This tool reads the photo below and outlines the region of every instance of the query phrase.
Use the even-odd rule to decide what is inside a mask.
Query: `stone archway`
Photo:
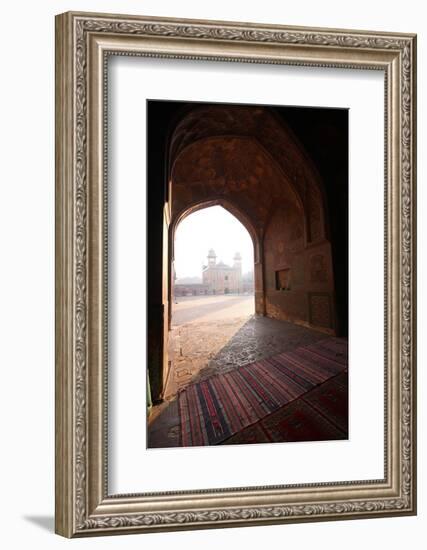
[[[274,318],[285,320],[329,333],[335,334],[335,305],[331,247],[329,240],[328,220],[322,183],[315,167],[290,130],[276,118],[273,110],[262,107],[210,105],[192,108],[176,125],[170,136],[167,167],[168,199],[164,206],[163,221],[163,309],[168,315],[163,314],[162,374],[159,388],[163,387],[168,374],[167,345],[171,311],[173,239],[176,226],[186,215],[208,205],[221,205],[235,215],[248,230],[254,242],[255,262],[256,313]]]

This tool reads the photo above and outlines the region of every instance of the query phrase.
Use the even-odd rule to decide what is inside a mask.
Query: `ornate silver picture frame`
[[[56,511],[56,533],[70,537],[313,521],[407,515],[416,514],[416,325],[416,260],[415,178],[416,174],[416,36],[409,34],[309,28],[70,12],[56,17]],[[107,61],[110,55],[241,63],[281,65],[295,65],[303,67],[361,69],[384,73],[385,276],[384,455],[384,478],[377,479],[270,486],[122,494],[108,493],[107,297],[106,272],[108,263],[106,242],[107,114]]]

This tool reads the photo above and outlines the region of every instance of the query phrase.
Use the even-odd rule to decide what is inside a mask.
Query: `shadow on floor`
[[[45,516],[29,515],[23,517],[23,519],[35,525],[44,530],[49,532],[54,533],[54,516]]]
[[[292,351],[298,347],[308,345],[326,338],[325,333],[302,327],[286,321],[282,321],[258,315],[253,315],[224,346],[192,380],[192,382],[199,381],[210,376],[226,372],[247,364],[288,351]]]

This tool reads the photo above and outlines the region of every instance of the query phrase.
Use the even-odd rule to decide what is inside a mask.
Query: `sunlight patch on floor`
[[[187,386],[227,344],[250,318],[250,315],[233,318],[224,319],[220,316],[217,320],[211,320],[210,316],[206,314],[205,320],[199,319],[177,327],[173,327],[170,333],[170,346],[169,351],[171,362],[171,370],[165,392],[165,399],[169,400],[174,397],[179,390]]]

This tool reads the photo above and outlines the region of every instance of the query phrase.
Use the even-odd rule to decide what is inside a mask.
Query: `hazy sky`
[[[207,264],[207,255],[210,248],[215,250],[217,257],[217,262],[222,261],[227,264],[231,265],[236,251],[240,252],[242,259],[242,272],[253,271],[253,246],[251,237],[245,228],[236,218],[223,208],[219,206],[213,206],[195,212],[186,217],[177,227],[175,235],[175,268],[177,278],[197,276],[201,277],[202,271],[202,266]]]

